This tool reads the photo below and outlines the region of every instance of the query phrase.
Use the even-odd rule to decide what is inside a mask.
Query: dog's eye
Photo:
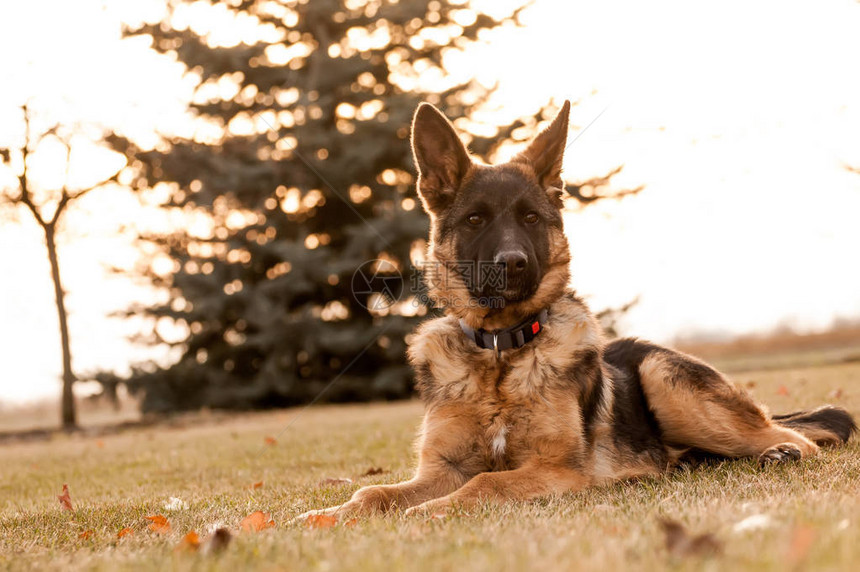
[[[528,224],[534,224],[538,222],[539,221],[539,217],[536,213],[532,212],[529,213],[524,216],[524,221]]]
[[[474,225],[476,226],[481,224],[484,220],[484,218],[480,215],[476,213],[473,213],[467,217],[467,220],[469,224]]]

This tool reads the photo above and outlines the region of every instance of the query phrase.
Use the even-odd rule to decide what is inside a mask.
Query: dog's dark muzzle
[[[496,254],[492,264],[483,265],[485,270],[480,281],[480,295],[500,297],[510,301],[518,301],[527,298],[533,294],[540,279],[537,265],[521,250],[505,250]]]

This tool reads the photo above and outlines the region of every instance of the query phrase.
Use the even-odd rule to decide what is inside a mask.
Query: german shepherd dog
[[[419,105],[412,123],[412,147],[418,171],[418,192],[432,223],[428,257],[441,271],[425,276],[431,295],[445,306],[446,316],[424,322],[410,338],[408,354],[426,410],[418,443],[419,457],[416,475],[403,483],[362,487],[343,505],[306,513],[297,519],[313,514],[365,514],[396,509],[433,514],[482,502],[495,503],[532,499],[625,479],[664,473],[691,453],[733,458],[754,457],[763,465],[815,456],[820,446],[846,442],[857,427],[846,410],[830,406],[792,414],[773,416],[721,373],[694,357],[636,339],[606,340],[592,313],[568,286],[570,254],[562,223],[562,161],[568,132],[569,102],[565,102],[555,120],[508,163],[491,166],[474,162],[448,119],[430,104]],[[463,261],[502,268],[505,280],[499,285],[466,280],[457,268]]]

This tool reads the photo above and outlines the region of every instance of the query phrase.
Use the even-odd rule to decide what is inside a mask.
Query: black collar
[[[536,337],[538,333],[542,330],[548,319],[548,313],[545,308],[538,314],[531,316],[514,326],[507,328],[495,330],[474,329],[469,326],[461,319],[460,326],[462,330],[468,338],[475,342],[477,346],[483,349],[495,349],[497,356],[503,350],[521,347]]]

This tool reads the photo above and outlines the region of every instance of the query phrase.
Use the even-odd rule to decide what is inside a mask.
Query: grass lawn
[[[351,526],[311,529],[287,521],[300,512],[342,502],[359,486],[408,478],[414,458],[412,444],[421,413],[419,402],[393,404],[330,406],[233,416],[196,415],[179,425],[139,429],[102,437],[57,436],[47,441],[0,445],[0,566],[9,569],[103,569],[334,570],[407,569],[411,570],[520,569],[727,569],[774,570],[795,569],[856,570],[860,559],[860,446],[856,443],[798,463],[760,469],[754,462],[742,460],[677,471],[672,475],[498,508],[488,507],[442,519],[406,518],[400,515],[363,519]],[[776,413],[832,402],[860,414],[860,362],[742,372],[733,375]],[[692,534],[711,533],[724,547],[716,556],[670,554],[659,524],[661,517],[679,520]],[[194,529],[203,538],[218,525],[234,530],[232,543],[215,554],[176,550],[182,536]],[[270,514],[276,526],[257,533],[239,533],[241,519],[258,509]],[[151,532],[146,516],[163,514],[172,526],[168,533]],[[63,510],[57,499],[65,482],[69,484],[74,511]],[[353,483],[323,483],[326,478],[351,478]],[[385,473],[361,477],[370,467],[381,467]],[[118,532],[128,526],[134,533],[117,539]],[[171,497],[182,499],[171,509],[164,507]]]

